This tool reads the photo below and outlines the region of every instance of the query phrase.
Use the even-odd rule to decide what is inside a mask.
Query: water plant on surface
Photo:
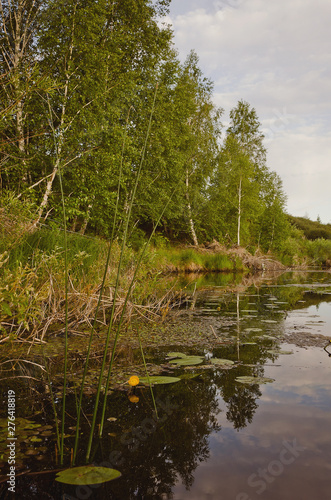
[[[94,485],[102,483],[113,480],[121,476],[121,473],[117,470],[106,467],[99,467],[93,466],[87,465],[89,466],[76,467],[67,469],[56,474],[55,480],[66,484],[79,485]]]
[[[153,384],[158,385],[169,384],[178,382],[182,379],[177,377],[163,376],[150,376],[148,377],[142,377],[140,378],[140,382],[145,385],[149,385]]]
[[[169,363],[174,364],[179,367],[182,366],[192,366],[200,364],[205,360],[204,356],[192,355],[186,355],[185,353],[177,352],[169,352],[167,355],[167,359]]]
[[[224,366],[228,365],[230,366],[234,365],[234,361],[227,359],[212,358],[211,360],[210,360],[212,364],[217,365],[224,365]]]
[[[251,376],[240,376],[235,378],[235,381],[244,384],[250,384],[248,385],[257,384],[262,384],[271,383],[275,381],[274,379],[265,377]]]

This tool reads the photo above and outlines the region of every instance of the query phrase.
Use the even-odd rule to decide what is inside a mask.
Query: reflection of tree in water
[[[216,387],[191,380],[186,383],[173,384],[171,391],[165,387],[158,387],[156,392],[159,399],[163,403],[158,408],[160,419],[155,425],[152,431],[153,425],[148,419],[151,430],[149,434],[144,431],[144,420],[151,417],[151,409],[145,413],[146,405],[141,408],[137,407],[133,414],[126,409],[126,418],[122,419],[124,428],[129,432],[124,448],[119,442],[112,444],[112,449],[122,449],[123,464],[117,468],[124,474],[121,479],[113,483],[111,490],[121,492],[121,498],[142,498],[147,499],[160,498],[162,494],[167,494],[171,499],[171,490],[179,478],[188,490],[193,483],[194,479],[194,472],[199,463],[206,460],[209,456],[209,449],[208,436],[213,432],[219,431],[220,427],[217,423],[217,415],[219,411],[216,395]],[[163,405],[167,402],[169,392],[171,392],[171,405],[176,405],[176,409],[168,409]]]
[[[233,395],[226,401],[228,409],[226,414],[227,420],[233,422],[234,428],[238,430],[247,426],[247,424],[252,422],[253,417],[258,406],[256,399],[262,395],[258,385],[250,386],[236,385]]]
[[[227,411],[226,416],[228,421],[232,422],[235,429],[240,429],[245,427],[252,422],[255,412],[258,407],[257,400],[262,394],[259,385],[244,385],[235,381],[236,377],[244,375],[256,375],[263,378],[264,370],[262,363],[266,360],[266,355],[261,352],[256,346],[251,346],[250,353],[250,358],[244,361],[256,364],[261,363],[249,369],[249,374],[246,367],[240,367],[225,371],[215,371],[212,377],[212,381],[219,389],[221,395],[227,407]]]

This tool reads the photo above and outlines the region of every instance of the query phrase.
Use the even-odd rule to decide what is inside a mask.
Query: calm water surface
[[[267,279],[257,285],[229,293],[220,283],[220,277],[208,278],[208,285],[198,288],[182,313],[183,321],[208,321],[212,318],[216,334],[226,335],[227,342],[215,348],[205,349],[198,346],[160,349],[156,352],[149,352],[147,361],[165,363],[166,353],[173,350],[204,356],[204,363],[190,370],[176,369],[172,375],[186,377],[176,384],[154,387],[160,419],[156,421],[152,417],[153,408],[149,389],[138,391],[140,399],[136,406],[129,402],[126,392],[115,392],[109,399],[107,415],[118,420],[107,421],[104,438],[94,444],[93,457],[94,464],[115,467],[123,473],[119,479],[93,488],[65,485],[54,481],[56,465],[54,436],[46,436],[35,446],[47,449],[44,459],[23,457],[27,444],[17,444],[23,455],[22,475],[16,478],[17,498],[115,499],[234,500],[293,500],[327,500],[331,498],[331,435],[330,431],[331,389],[331,359],[322,345],[302,347],[289,343],[287,334],[302,336],[306,334],[331,336],[331,273],[287,273],[276,279]],[[42,425],[54,421],[49,405],[37,416],[26,407],[26,395],[21,387],[21,401],[17,406],[17,416],[21,418],[23,405],[31,420]],[[230,359],[236,363],[232,369],[203,368],[214,357]],[[237,377],[246,375],[275,379],[272,383],[247,385],[236,381]],[[83,464],[85,446],[84,435],[89,435],[86,421],[83,425],[79,464]],[[4,481],[0,486],[0,498],[11,498]],[[2,440],[2,474],[6,474],[5,442]],[[85,401],[87,416],[93,412],[93,397]],[[69,398],[68,414],[74,414],[74,400]],[[278,354],[279,349],[293,354]]]

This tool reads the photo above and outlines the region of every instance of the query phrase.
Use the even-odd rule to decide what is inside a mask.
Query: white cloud
[[[288,197],[288,211],[296,216],[308,213],[313,219],[320,215],[323,222],[331,222],[331,203],[328,188],[331,184],[330,154],[331,82],[331,42],[329,23],[331,16],[331,3],[327,0],[300,0],[269,2],[265,0],[172,0],[170,18],[174,28],[175,42],[183,61],[191,49],[197,50],[200,60],[200,65],[205,75],[215,82],[214,102],[226,110],[225,122],[228,118],[228,112],[241,99],[248,101],[256,110],[267,136],[269,167],[279,173],[283,180]]]

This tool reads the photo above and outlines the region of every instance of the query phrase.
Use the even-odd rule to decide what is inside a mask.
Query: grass
[[[155,259],[163,269],[173,272],[224,272],[243,271],[244,267],[240,259],[235,257],[232,257],[222,252],[214,252],[216,253],[190,248],[175,248],[166,248],[155,250]]]

